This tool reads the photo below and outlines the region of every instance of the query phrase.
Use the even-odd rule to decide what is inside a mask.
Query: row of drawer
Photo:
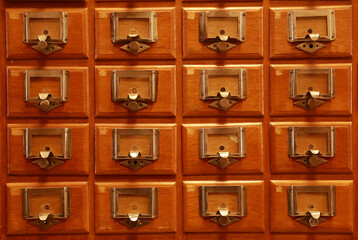
[[[326,180],[322,181],[292,180],[271,181],[270,188],[270,210],[265,209],[265,189],[263,181],[183,181],[183,201],[184,231],[189,233],[200,232],[261,232],[265,230],[264,221],[265,211],[270,211],[271,232],[330,233],[351,233],[353,222],[353,181],[347,180]],[[95,185],[95,232],[99,234],[122,233],[169,233],[177,231],[177,205],[181,203],[177,198],[176,184],[171,182],[98,182]],[[45,183],[7,183],[7,234],[26,234],[85,233],[89,231],[89,203],[88,184],[84,182],[49,182]]]
[[[272,116],[345,115],[352,115],[352,64],[279,64],[271,65],[270,76],[270,108]],[[176,66],[143,66],[96,66],[95,78],[96,117],[170,117],[176,115]],[[184,116],[212,116],[219,117],[242,116],[263,116],[264,82],[262,65],[227,65],[223,66],[209,65],[185,65],[183,69],[183,104]],[[46,67],[42,68],[9,66],[7,70],[8,100],[8,117],[87,117],[89,109],[89,97],[88,68],[82,67]]]
[[[89,170],[89,160],[92,152],[89,147],[90,138],[88,124],[8,124],[8,148],[9,174],[14,175],[87,175]],[[177,159],[177,130],[175,124],[96,124],[95,137],[96,174],[103,175],[170,175],[176,173]],[[292,122],[271,123],[270,141],[271,145],[271,167],[273,173],[352,173],[352,135],[350,122],[322,122],[314,123]],[[264,161],[263,146],[263,132],[261,123],[221,124],[184,124],[182,128],[182,147],[183,175],[238,174],[262,174]]]
[[[270,8],[270,58],[299,58],[348,57],[352,56],[352,6],[333,6],[319,7],[314,10],[309,6],[305,8]],[[136,8],[129,10],[121,8],[100,8],[95,11],[96,43],[95,51],[97,59],[174,59],[176,55],[176,40],[181,33],[176,30],[175,8]],[[263,7],[234,8],[218,10],[209,8],[183,8],[183,51],[185,59],[216,59],[263,58]],[[40,59],[87,58],[88,54],[87,9],[53,9],[40,12],[36,9],[7,8],[6,12],[7,34],[7,59]]]

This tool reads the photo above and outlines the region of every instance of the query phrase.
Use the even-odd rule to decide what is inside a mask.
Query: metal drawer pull
[[[239,218],[243,217],[247,215],[247,207],[246,186],[199,186],[199,192],[200,214],[203,217],[211,217],[210,220],[224,227],[234,223],[240,220]],[[229,205],[232,206],[231,199],[223,199],[221,194],[226,192],[227,196],[231,196],[238,202],[233,204],[237,205],[233,207],[232,205],[233,209],[229,209]],[[215,193],[219,195],[216,197]]]
[[[66,44],[68,40],[68,12],[25,12],[23,15],[23,42],[32,44],[37,43],[32,48],[46,55],[48,55],[58,51],[63,48],[56,44]],[[46,20],[49,20],[49,25],[46,24]],[[36,30],[39,32],[31,32]]]
[[[205,11],[200,13],[200,21],[199,27],[200,35],[200,42],[215,42],[207,46],[208,48],[220,53],[224,53],[233,48],[237,46],[231,41],[239,42],[244,42],[246,37],[246,11]],[[217,19],[221,19],[221,21],[217,21]]]
[[[25,158],[33,160],[35,161],[31,162],[41,168],[45,169],[50,170],[64,163],[63,159],[64,160],[70,159],[72,156],[72,138],[71,129],[67,128],[24,128],[24,148]],[[35,151],[40,150],[37,152]]]
[[[331,186],[289,186],[287,190],[288,198],[288,215],[294,217],[299,217],[295,220],[307,226],[312,227],[316,227],[327,219],[324,218],[324,216],[331,217],[335,216],[336,209],[336,205],[335,186],[329,185]]]
[[[151,222],[147,219],[155,219],[158,215],[158,191],[156,187],[151,188],[111,188],[110,195],[111,217],[115,219],[125,219],[120,221],[120,223],[128,227],[133,229],[137,229],[146,225]],[[147,195],[144,202],[142,195]],[[142,199],[137,201],[137,196]]]
[[[335,156],[335,127],[288,127],[288,153],[289,157],[298,158],[296,161],[310,168],[319,166],[328,162],[325,158],[330,158]],[[319,146],[327,150],[320,150],[318,146],[315,146],[315,144],[322,144],[319,142],[324,142],[326,146]],[[306,139],[310,136],[310,140]],[[309,145],[307,145],[307,141],[309,141]]]
[[[336,36],[335,17],[335,11],[330,9],[321,9],[319,10],[294,10],[288,12],[288,42],[303,42],[296,46],[296,48],[311,54],[327,46],[319,41],[331,41],[335,40]]]
[[[60,219],[66,219],[70,217],[70,187],[64,187],[62,188],[27,188],[23,189],[22,202],[23,218],[26,220],[30,220],[31,224],[41,229],[46,230],[55,225],[61,222]],[[38,198],[42,198],[40,203]]]

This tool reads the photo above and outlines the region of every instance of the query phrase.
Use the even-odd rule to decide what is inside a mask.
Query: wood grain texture
[[[107,117],[171,117],[176,115],[176,77],[175,73],[176,69],[174,66],[154,66],[143,65],[139,66],[96,66],[96,86],[95,90],[96,98],[96,116]],[[111,72],[114,70],[158,70],[158,82],[157,101],[153,103],[147,103],[148,107],[136,112],[131,112],[122,106],[121,103],[112,102],[111,93]]]
[[[353,196],[353,181],[347,180],[325,180],[293,181],[295,180],[279,181],[273,180],[271,183],[271,200],[270,211],[271,231],[276,232],[314,233],[350,233],[353,229],[353,210],[352,206]],[[336,215],[333,217],[323,217],[327,220],[314,228],[311,228],[301,223],[297,222],[295,218],[288,215],[287,192],[287,187],[291,185],[300,186],[321,186],[334,185],[336,189]]]
[[[204,233],[223,232],[227,233],[236,232],[263,232],[265,228],[263,219],[264,211],[264,202],[263,198],[264,194],[264,185],[262,181],[189,181],[183,181],[183,194],[184,200],[183,204],[184,212],[184,232],[206,232]],[[244,185],[247,189],[247,216],[243,217],[237,222],[227,226],[223,227],[215,223],[210,220],[211,217],[204,218],[200,215],[199,208],[199,192],[198,190],[199,186],[236,186],[238,185]]]
[[[88,184],[85,182],[60,182],[32,183],[26,182],[28,183],[7,183],[7,205],[8,213],[7,217],[8,221],[7,228],[7,233],[11,235],[20,234],[54,234],[77,233],[87,233],[89,230],[88,197]],[[22,190],[25,188],[40,188],[43,187],[70,187],[70,195],[71,216],[65,220],[61,220],[61,222],[53,226],[45,231],[32,225],[26,220],[22,218]]]
[[[176,232],[176,198],[175,183],[167,182],[152,182],[148,181],[146,182],[118,182],[96,183],[95,188],[95,231],[99,234],[122,233],[171,233]],[[146,187],[157,187],[158,191],[158,217],[154,219],[148,219],[150,223],[138,229],[131,229],[119,223],[120,219],[112,219],[110,213],[110,188],[144,188]]]
[[[323,6],[315,7],[305,6],[307,7],[281,8],[270,8],[270,58],[301,58],[344,57],[348,57],[352,55],[352,10],[351,6],[339,6],[329,7]],[[302,9],[306,10],[315,9],[331,9],[335,10],[336,26],[336,39],[331,42],[322,42],[327,46],[322,49],[312,54],[310,54],[296,48],[299,43],[290,43],[287,39],[287,12],[293,10],[302,10]]]
[[[96,124],[96,174],[103,175],[154,175],[175,174],[176,172],[177,161],[176,142],[176,124]],[[112,130],[116,128],[134,129],[137,128],[156,128],[160,130],[159,149],[159,159],[155,160],[147,166],[137,170],[130,169],[121,165],[119,160],[112,160]]]
[[[144,43],[150,47],[150,48],[138,54],[133,54],[120,49],[120,47],[126,44],[113,44],[111,40],[110,17],[110,13],[115,12],[127,12],[129,9],[121,8],[102,8],[97,9],[95,14],[96,18],[96,58],[99,59],[175,59],[175,46],[176,36],[174,31],[175,19],[174,8],[131,8],[130,11],[154,11],[157,13],[158,29],[158,41],[154,43]]]
[[[89,163],[90,159],[89,150],[89,128],[88,124],[8,124],[8,164],[9,168],[8,170],[9,174],[14,175],[87,175],[89,172]],[[72,131],[72,155],[71,159],[65,160],[63,164],[50,170],[43,169],[31,163],[33,160],[26,159],[24,156],[23,143],[23,128],[70,128]]]
[[[308,234],[272,234],[271,237],[272,240],[319,240],[323,239],[336,240],[353,240],[353,236],[348,234],[314,234],[310,233]]]
[[[227,234],[219,233],[189,233],[191,234],[186,234],[185,239],[186,240],[200,240],[204,239],[209,240],[220,240],[224,237],[228,239],[243,240],[248,240],[246,239],[255,240],[263,240],[265,239],[263,234],[258,234],[250,233],[252,234],[236,233],[225,233]]]
[[[22,13],[29,11],[39,11],[39,9],[25,8],[12,8],[10,9],[6,9],[7,49],[7,59],[14,59],[70,59],[87,58],[88,44],[88,28],[87,9],[83,9],[53,8],[42,8],[41,11],[64,11],[68,13],[68,42],[61,45],[63,49],[47,56],[31,48],[32,44],[27,44],[22,42]]]

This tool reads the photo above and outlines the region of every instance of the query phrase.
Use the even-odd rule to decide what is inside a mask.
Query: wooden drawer
[[[14,124],[8,124],[8,158],[9,174],[20,175],[87,175],[89,170],[89,151],[89,128],[88,124]],[[62,141],[68,141],[67,149],[71,149],[72,153],[69,158],[64,159],[60,156],[52,161],[56,162],[59,160],[65,162],[49,170],[40,167],[31,162],[41,159],[39,151],[46,151],[46,146],[50,147],[50,151],[56,156],[58,155],[63,155],[64,149]],[[65,130],[66,128],[70,130],[71,137],[65,138],[58,133],[51,135],[46,135],[46,133],[34,134],[29,139],[30,148],[29,149],[29,157],[26,159],[24,145],[24,128],[33,129],[52,129]]]
[[[175,183],[165,182],[113,182],[109,183],[95,183],[95,230],[97,234],[122,233],[167,233],[176,232],[176,188]],[[148,199],[152,199],[143,193],[135,194],[128,194],[124,189],[131,191],[139,188],[146,189],[150,189],[154,188],[157,193],[157,204],[152,200],[153,208],[157,207],[157,217],[151,218],[140,219],[142,222],[146,220],[150,222],[136,229],[130,228],[120,223],[120,222],[129,218],[112,218],[111,213],[111,192],[113,188],[120,189],[115,192],[118,193],[117,199],[120,199],[121,191],[123,194],[123,198],[127,199],[123,206],[118,202],[115,212],[119,215],[126,214],[127,210],[129,214],[142,210],[142,214],[143,216],[151,212],[148,207]]]
[[[157,233],[159,234],[135,234],[136,240],[155,240],[159,239],[164,240],[176,240],[176,235],[175,233],[169,234],[163,234]],[[118,239],[118,235],[98,235],[94,238],[97,240],[116,240]],[[120,237],[121,239],[126,240],[130,240],[132,239],[134,235],[132,234],[121,234]]]
[[[283,181],[271,181],[271,210],[270,214],[271,222],[271,232],[286,232],[309,233],[348,233],[352,232],[353,224],[353,181],[347,180],[287,180]],[[335,216],[329,217],[323,216],[326,220],[315,227],[309,227],[297,221],[295,217],[288,216],[288,186],[329,186],[331,185],[335,186],[335,201],[336,209]],[[305,194],[299,193],[296,195],[302,195],[298,200],[297,198],[297,211],[304,211],[306,206],[306,204],[315,209],[327,209],[327,195],[322,195],[326,193],[323,193],[302,192]],[[325,197],[323,202],[322,196]]]
[[[70,59],[87,58],[88,44],[87,21],[87,9],[76,9],[60,8],[54,9],[44,8],[40,9],[28,8],[17,8],[13,9],[6,9],[7,37],[7,59]],[[23,43],[23,14],[27,12],[37,12],[35,11],[48,12],[63,12],[67,13],[68,20],[67,43],[62,42],[54,45],[60,46],[62,49],[53,53],[46,55],[32,48],[38,42],[30,43]],[[60,25],[53,19],[40,18],[34,22],[34,30],[39,32],[29,33],[29,38],[34,39],[39,35],[45,34],[42,32],[46,30],[50,36],[52,30],[55,40],[58,36],[59,32],[58,28]],[[40,30],[40,26],[45,26],[46,28]]]
[[[222,59],[253,58],[262,58],[263,52],[263,27],[262,22],[263,16],[261,7],[240,8],[232,7],[226,10],[222,10],[210,8],[184,8],[183,17],[183,57],[186,59]],[[200,31],[199,28],[200,14],[201,12],[210,11],[222,13],[229,10],[233,12],[245,11],[244,16],[246,19],[246,35],[244,38],[244,42],[230,40],[229,42],[237,46],[223,53],[220,53],[206,47],[216,41],[209,41],[199,42]],[[233,31],[239,26],[234,26],[232,21],[229,17],[226,26],[234,28],[232,29],[228,28],[226,31]],[[219,21],[216,25],[214,21],[212,26],[208,26],[208,28],[213,27],[212,34],[216,34],[215,30],[220,31],[216,28],[221,27]],[[218,36],[222,33],[225,34],[225,29],[221,29],[221,33],[217,33]],[[238,20],[233,22],[238,22]]]
[[[196,233],[194,234],[186,234],[185,237],[186,240],[200,240],[204,239],[211,240],[220,240],[220,238],[225,237],[230,238],[228,239],[243,240],[249,239],[252,240],[264,240],[264,234],[257,234],[233,233]]]
[[[213,124],[183,124],[183,171],[184,175],[188,175],[229,174],[245,174],[254,173],[258,174],[262,173],[263,167],[263,150],[262,127],[262,123],[243,123],[239,124],[227,124],[223,125]],[[222,128],[220,129],[233,128],[237,129],[241,127],[244,128],[246,137],[242,136],[246,143],[246,156],[241,158],[233,158],[238,160],[225,168],[221,168],[208,162],[211,158],[201,158],[199,152],[199,131],[202,129],[215,129]],[[217,151],[219,152],[221,146],[226,146],[227,150],[237,151],[236,144],[238,144],[238,139],[233,134],[230,133],[226,134],[221,134],[224,136],[214,135],[211,141],[208,141],[208,146],[213,144],[212,149],[217,145],[218,147]]]
[[[276,65],[271,65],[270,76],[271,115],[277,116],[294,116],[301,115],[305,116],[328,115],[352,115],[352,64],[296,64],[284,65],[278,64]],[[307,95],[308,91],[316,91],[320,92],[318,97],[313,97],[312,100],[324,101],[323,105],[311,105],[314,107],[304,108],[308,105],[307,103],[302,107],[295,105],[308,100]]]
[[[308,123],[298,122],[281,122],[279,123],[271,123],[271,168],[273,173],[305,173],[309,174],[316,173],[352,173],[352,141],[351,122],[312,122]],[[322,155],[322,158],[328,161],[327,163],[313,167],[309,167],[296,161],[303,157],[290,157],[289,154],[288,142],[289,136],[289,127],[335,127],[335,140],[333,137],[331,141],[335,141],[335,155],[332,157]],[[325,141],[328,141],[326,133],[310,133],[299,133],[295,144],[300,154],[309,149],[309,145],[313,145],[313,149],[317,149],[321,151],[321,154],[325,154],[328,147]]]
[[[175,59],[175,44],[176,40],[175,27],[175,12],[174,8],[131,8],[129,12],[127,8],[98,8],[95,13],[96,19],[96,58],[99,59]],[[144,14],[150,14],[152,10],[157,14],[153,18],[153,22],[154,30],[156,27],[155,20],[157,23],[157,40],[151,39],[150,42],[139,41],[150,47],[150,48],[136,54],[123,50],[120,48],[128,43],[124,42],[118,43],[113,43],[111,39],[111,13],[117,12],[123,14],[129,14],[132,12],[144,12]],[[131,30],[137,30],[134,32],[144,39],[148,37],[147,35],[148,25],[144,26],[144,20],[139,17],[140,13],[135,16],[129,17],[127,21],[123,24],[135,24]],[[130,32],[126,33],[124,32],[120,34],[122,39],[128,38],[126,35],[134,34]],[[140,31],[144,31],[144,35],[140,36]],[[144,45],[142,49],[146,48]]]
[[[208,65],[185,65],[183,70],[184,88],[184,116],[214,116],[219,117],[242,116],[259,116],[263,115],[263,90],[262,65],[227,65],[223,67],[222,66]],[[208,85],[208,93],[209,97],[214,98],[221,90],[225,90],[222,92],[230,92],[231,97],[227,98],[235,98],[239,97],[239,99],[232,99],[238,102],[226,110],[217,109],[209,106],[219,100],[214,99],[202,100],[202,89]],[[238,71],[242,71],[240,81],[236,82],[238,75],[224,75]],[[213,89],[209,89],[209,79],[214,80],[213,85]],[[239,92],[243,92],[246,96],[240,96]],[[216,71],[211,75],[210,71]]]
[[[330,235],[324,234],[313,234],[309,233],[311,234],[272,234],[271,237],[272,240],[318,240],[322,239],[339,240],[353,240],[353,236],[352,235],[340,234],[328,234]]]
[[[176,148],[177,145],[176,124],[96,124],[96,174],[107,175],[115,174],[124,175],[122,174],[133,175],[143,174],[150,175],[175,174],[176,172],[177,155]],[[158,158],[142,168],[135,170],[130,168],[126,165],[121,164],[127,161],[122,159],[114,160],[113,157],[113,145],[114,147],[113,132],[114,129],[121,129],[125,130],[130,134],[131,129],[138,130],[143,132],[143,129],[158,129],[159,141],[157,145],[159,148],[159,153]],[[123,152],[120,150],[121,154],[128,155],[132,148],[136,146],[137,149],[143,148],[142,157],[151,149],[151,144],[146,139],[150,137],[148,136],[133,135],[132,138],[127,136],[127,145],[123,146],[123,148],[119,145],[119,149],[123,149]],[[138,164],[140,164],[141,160],[135,161],[135,158],[128,158],[128,160],[132,160]],[[121,140],[116,143],[121,144]]]
[[[126,67],[120,66],[96,66],[96,86],[95,90],[96,94],[96,116],[115,117],[162,117],[175,116],[176,112],[176,85],[175,66],[130,66]],[[128,90],[128,94],[132,93],[135,86],[136,92],[140,95],[141,86],[146,91],[148,91],[149,85],[148,81],[144,82],[142,77],[138,78],[133,75],[136,72],[153,71],[157,74],[156,99],[155,101],[143,101],[149,106],[132,113],[129,109],[122,106],[124,102],[117,102],[112,100],[112,88],[113,71],[118,71],[131,71],[133,77],[125,79],[133,80],[133,85],[129,83],[124,90]],[[148,97],[147,94],[142,97]],[[125,97],[123,92],[122,98]],[[121,80],[117,80],[118,83]]]
[[[229,181],[225,182],[205,181],[184,181],[183,197],[184,199],[183,205],[184,211],[184,232],[218,232],[222,233],[237,232],[264,232],[264,222],[263,218],[264,214],[264,186],[263,181]],[[210,220],[213,217],[202,217],[200,212],[199,187],[202,186],[217,186],[221,187],[232,186],[246,186],[247,207],[246,205],[247,215],[243,217],[240,217],[239,221],[233,223],[225,227],[218,224]],[[234,209],[230,212],[238,211],[236,204],[239,197],[235,193],[227,192],[225,191],[217,193],[213,192],[207,193],[211,199],[205,199],[210,203],[206,210],[214,209],[215,203],[219,203],[219,207],[224,205],[228,208],[232,207]],[[240,201],[237,203],[241,205]]]
[[[16,66],[16,67],[7,67],[8,115],[10,117],[88,117],[88,68],[80,67],[45,67],[40,69],[33,67]],[[59,102],[61,105],[48,112],[47,109],[41,110],[33,104],[39,105],[40,100],[39,93],[50,93],[53,98],[57,98],[52,102],[57,105]],[[67,90],[68,95],[63,92]],[[60,88],[63,83],[63,89]],[[29,99],[25,99],[27,95]],[[62,76],[65,74],[66,78]],[[68,73],[62,71],[68,71]],[[28,95],[26,92],[28,89]]]
[[[89,230],[88,186],[86,182],[49,182],[45,183],[7,183],[7,233],[12,235],[19,234],[53,234],[76,233],[87,233]],[[31,224],[31,220],[24,219],[22,207],[25,202],[23,199],[24,189],[35,189],[36,192],[46,189],[52,188],[61,189],[68,187],[70,193],[68,197],[70,214],[66,219],[59,219],[59,223],[56,224],[45,230]],[[58,220],[56,214],[63,210],[61,203],[60,193],[49,193],[44,192],[40,193],[31,193],[27,194],[29,197],[29,206],[33,206],[33,210],[31,210],[29,215],[36,215],[38,211],[44,211],[45,208],[50,210],[53,208],[52,214],[54,215],[54,219]]]
[[[321,6],[313,8],[309,6],[304,7],[284,8],[270,8],[270,34],[271,38],[270,43],[270,58],[311,58],[334,57],[348,57],[352,55],[352,11],[351,6]],[[296,48],[297,45],[303,42],[288,42],[288,35],[286,26],[288,25],[288,12],[295,10],[319,10],[323,9],[332,9],[335,13],[335,35],[333,34],[336,40],[330,41],[320,41],[312,42],[313,46],[321,43],[327,46],[311,54]],[[312,24],[312,30],[314,34],[316,33],[320,34],[319,26],[324,22],[316,22],[311,18],[307,18],[306,23],[302,23],[302,27],[297,25],[297,36],[305,29],[306,25],[309,26]],[[322,20],[322,17],[318,17],[317,20]],[[302,22],[305,21],[304,17]],[[313,29],[317,27],[317,30]]]

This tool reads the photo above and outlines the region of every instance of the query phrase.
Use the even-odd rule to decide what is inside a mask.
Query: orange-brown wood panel
[[[272,240],[319,240],[323,239],[336,240],[352,240],[353,238],[353,236],[348,234],[272,234],[271,237]]]
[[[98,8],[95,13],[96,17],[96,58],[99,59],[175,59],[175,43],[176,39],[175,28],[175,13],[174,8],[132,8],[129,10],[126,8]],[[144,43],[150,46],[150,48],[138,54],[133,54],[120,49],[126,43],[112,43],[111,38],[110,15],[113,12],[148,12],[151,11],[155,11],[157,15],[158,29],[158,41],[153,43]]]
[[[127,240],[132,240],[134,236],[136,240],[158,240],[156,239],[165,240],[175,240],[177,239],[176,234],[121,234],[120,236],[120,239]],[[96,235],[95,239],[98,240],[117,240],[119,237],[118,235],[111,236],[109,235]]]
[[[209,233],[218,232],[222,233],[241,232],[263,232],[265,228],[263,218],[265,210],[264,209],[264,186],[263,181],[188,181],[184,181],[183,186],[183,196],[184,200],[183,204],[184,214],[184,232],[201,232]],[[199,202],[199,186],[237,186],[242,185],[246,187],[247,201],[247,216],[243,217],[237,222],[231,224],[225,227],[221,226],[209,219],[213,217],[209,217],[205,218],[200,215]]]
[[[352,232],[353,228],[353,181],[347,180],[294,180],[280,181],[272,180],[271,183],[270,215],[271,227],[271,232],[284,232],[307,233],[348,233]],[[288,206],[287,189],[289,185],[300,186],[321,186],[334,185],[336,190],[335,189],[336,212],[334,217],[323,217],[327,220],[315,227],[309,227],[297,221],[295,218],[288,215]]]
[[[352,64],[280,64],[276,64],[271,66],[270,73],[270,79],[271,115],[276,116],[296,116],[300,115],[307,116],[316,115],[314,116],[323,115],[352,115]],[[314,109],[307,110],[294,105],[295,100],[289,97],[290,87],[290,69],[308,69],[325,69],[332,68],[335,72],[335,82],[334,89],[335,95],[332,99],[324,100],[326,103]],[[323,85],[322,89],[317,89],[315,90],[324,92],[324,87],[328,87]]]
[[[7,217],[7,233],[11,235],[20,234],[24,235],[33,234],[44,234],[87,233],[89,230],[89,215],[88,184],[85,182],[43,182],[31,183],[28,182],[24,183],[7,183],[7,208],[8,212]],[[70,217],[66,219],[46,230],[40,229],[30,224],[28,220],[22,218],[22,191],[26,188],[58,188],[61,187],[70,187],[70,209],[71,213]]]
[[[9,124],[8,127],[8,170],[9,174],[14,175],[87,175],[89,171],[89,162],[90,158],[89,149],[89,124],[36,124]],[[64,163],[50,170],[43,169],[33,164],[34,159],[26,159],[24,153],[24,128],[70,128],[72,132],[72,156],[70,159],[64,160]]]
[[[97,234],[132,233],[171,233],[176,232],[176,187],[175,183],[167,182],[153,182],[147,181],[145,182],[116,182],[96,183],[95,190],[95,230]],[[110,188],[149,188],[156,187],[158,191],[158,217],[153,219],[147,219],[151,222],[137,229],[129,228],[119,223],[120,219],[115,219],[111,217],[111,212],[110,205],[111,201],[110,196]]]
[[[96,174],[103,175],[109,175],[113,174],[124,175],[122,174],[131,175],[152,175],[175,174],[176,172],[177,159],[176,144],[176,124],[96,124]],[[133,170],[120,164],[120,161],[113,159],[112,154],[112,145],[113,147],[112,132],[113,129],[159,129],[159,158],[148,165],[137,170]]]
[[[208,65],[185,65],[183,71],[183,80],[184,116],[213,116],[218,117],[241,116],[259,116],[263,114],[263,93],[262,89],[263,83],[262,65],[228,65],[224,66]],[[239,102],[225,111],[210,107],[208,105],[214,101],[206,101],[200,100],[200,77],[202,69],[247,69],[247,98],[242,100],[236,100]]]
[[[87,9],[75,8],[77,9],[61,8],[18,8],[6,9],[7,51],[7,59],[70,59],[87,58],[88,44],[88,35],[87,31],[89,28],[88,26]],[[27,44],[22,41],[22,33],[23,23],[22,16],[24,12],[38,11],[67,12],[68,14],[68,42],[63,45],[63,49],[49,55],[45,55],[31,48],[32,44]]]
[[[199,40],[199,14],[203,11],[225,11],[225,10],[201,7],[199,8],[189,8],[185,7],[183,14],[183,59],[226,59],[249,58],[262,58],[263,50],[262,34],[263,30],[262,24],[263,18],[262,7],[240,8],[230,8],[231,11],[246,11],[246,38],[245,42],[239,42],[235,48],[231,49],[225,53],[219,53],[206,47],[211,43],[201,43]]]
[[[185,239],[188,240],[200,240],[204,239],[209,240],[221,240],[223,237],[228,239],[243,240],[248,240],[246,239],[255,240],[263,240],[265,239],[264,234],[255,234],[235,233],[224,233],[226,234],[220,233],[199,233],[193,234],[195,233],[188,233],[190,234],[185,234]]]
[[[96,115],[102,117],[164,117],[175,116],[176,112],[176,87],[175,66],[147,66],[141,65],[143,66],[96,66],[96,86],[95,90],[96,94]],[[157,101],[151,103],[147,103],[148,107],[132,113],[118,102],[113,102],[111,96],[111,72],[115,70],[154,70],[158,71]]]
[[[352,172],[352,134],[351,123],[347,122],[282,122],[278,123],[271,123],[271,129],[270,134],[271,142],[271,167],[273,173],[308,173],[312,174],[317,173],[348,173]],[[327,126],[333,126],[336,130],[335,149],[336,153],[334,157],[330,158],[322,157],[328,161],[328,163],[315,167],[310,168],[296,161],[299,158],[291,158],[288,154],[288,128],[292,126],[310,126],[314,127]]]
[[[15,67],[7,67],[7,80],[8,102],[8,117],[51,117],[87,117],[89,108],[88,99],[89,86],[88,81],[88,69],[84,67],[34,67],[17,66]],[[24,97],[24,91],[25,87],[24,74],[25,70],[38,70],[36,69],[47,70],[66,70],[70,72],[69,83],[68,90],[69,88],[69,94],[68,101],[63,103],[61,106],[49,112],[45,112],[37,108],[31,103],[23,101]],[[47,84],[45,79],[42,86],[44,91],[51,90]],[[31,95],[35,95],[39,93],[31,93]],[[55,92],[58,88],[54,88]]]

